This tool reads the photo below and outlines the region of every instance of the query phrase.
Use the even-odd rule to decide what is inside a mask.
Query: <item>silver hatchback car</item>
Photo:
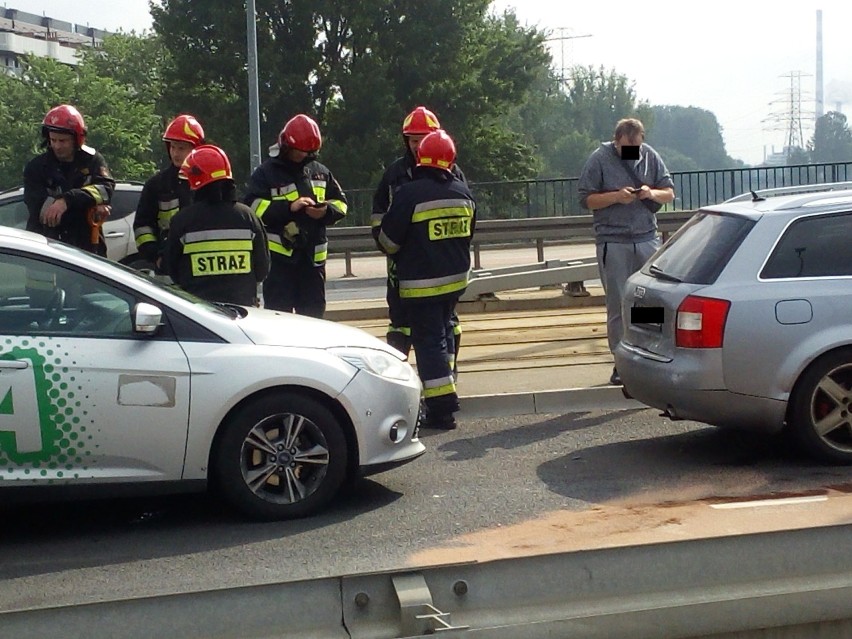
[[[613,356],[628,395],[676,419],[689,419],[714,425],[774,433],[785,429],[806,452],[831,463],[852,463],[852,205],[852,189],[847,184],[777,190],[743,196],[698,211],[628,282],[623,303],[625,333]]]

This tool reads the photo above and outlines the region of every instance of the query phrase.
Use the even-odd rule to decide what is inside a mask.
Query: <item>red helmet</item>
[[[176,141],[189,143],[196,147],[204,143],[204,131],[201,125],[194,116],[187,114],[181,114],[172,120],[167,127],[162,139],[167,142],[171,142]]]
[[[76,108],[70,105],[60,105],[51,109],[46,115],[42,123],[42,135],[46,140],[49,136],[50,131],[74,135],[76,144],[79,148],[84,146],[87,130],[82,116]]]
[[[433,112],[422,106],[418,106],[404,118],[402,130],[403,135],[426,135],[441,128],[438,120]]]
[[[280,148],[290,148],[309,153],[314,153],[320,150],[322,143],[321,133],[317,123],[307,115],[299,114],[289,120],[280,132],[278,140],[278,144]]]
[[[229,159],[222,149],[213,145],[199,145],[190,152],[180,168],[180,176],[188,181],[191,190],[197,190],[215,181],[228,179],[233,180]]]
[[[455,145],[451,137],[444,130],[437,130],[425,136],[419,144],[417,151],[417,166],[428,166],[442,169],[450,171],[456,158],[456,150]]]

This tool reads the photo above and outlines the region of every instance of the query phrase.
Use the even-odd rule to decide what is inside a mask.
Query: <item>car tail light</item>
[[[725,323],[731,303],[727,300],[696,296],[687,296],[678,308],[676,318],[676,346],[686,348],[720,348],[723,344]]]

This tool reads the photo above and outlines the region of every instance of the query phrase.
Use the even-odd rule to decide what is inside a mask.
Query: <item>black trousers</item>
[[[316,266],[306,260],[295,260],[286,262],[282,260],[273,260],[270,272],[263,285],[264,308],[294,313],[322,319],[326,306],[325,288],[326,272],[325,265]]]
[[[412,345],[411,330],[408,305],[401,300],[400,295],[395,263],[390,259],[388,259],[386,287],[386,300],[388,307],[389,323],[386,336],[387,343],[401,352],[408,358]],[[454,303],[450,318],[450,324],[449,329],[454,336],[453,345],[450,351],[452,353],[451,364],[454,376],[458,376],[457,367],[458,356],[461,340],[461,327]]]
[[[451,414],[459,409],[459,404],[452,371],[451,357],[454,352],[454,338],[450,320],[456,301],[456,299],[445,300],[410,302],[402,301],[407,310],[411,327],[411,339],[416,356],[418,373],[423,385],[423,396],[430,414],[437,418]]]

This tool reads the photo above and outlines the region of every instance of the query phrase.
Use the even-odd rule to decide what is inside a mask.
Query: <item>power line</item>
[[[803,117],[807,117],[808,121],[813,121],[814,113],[803,111],[801,81],[803,77],[812,77],[811,74],[807,74],[800,71],[793,71],[781,77],[790,79],[789,88],[777,99],[769,103],[775,108],[768,117],[763,120],[764,130],[777,131],[785,131],[786,135],[784,149],[788,156],[793,153],[795,149],[803,149],[805,145],[802,122]]]
[[[558,79],[561,87],[566,89],[568,81],[567,69],[565,61],[565,42],[576,39],[592,37],[592,34],[570,35],[566,35],[566,31],[573,34],[573,29],[565,27],[556,28],[560,35],[547,37],[545,41],[560,41],[561,56]],[[571,63],[569,66],[573,66]]]

